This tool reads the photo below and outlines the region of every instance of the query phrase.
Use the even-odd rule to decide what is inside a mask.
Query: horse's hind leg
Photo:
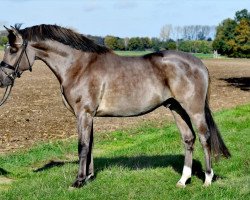
[[[183,170],[181,178],[177,183],[177,187],[185,187],[186,182],[190,177],[191,179],[192,167],[193,145],[194,145],[195,139],[195,134],[189,117],[186,112],[177,101],[174,101],[169,107],[171,110],[174,116],[177,126],[180,131],[184,145],[185,149],[185,157]]]
[[[204,186],[208,186],[211,185],[214,174],[211,165],[211,152],[210,133],[207,124],[206,120],[205,115],[204,109],[199,112],[195,113],[190,112],[190,116],[198,131],[200,141],[204,151],[206,168],[205,173],[205,179]]]
[[[194,104],[195,100],[191,101],[189,101],[183,104],[183,106],[187,112],[191,119],[191,120],[196,127],[197,131],[198,131],[199,139],[201,143],[204,152],[205,158],[205,163],[206,167],[205,174],[205,179],[204,186],[208,186],[211,185],[212,179],[214,175],[213,171],[211,167],[211,147],[210,134],[208,126],[206,121],[205,110],[205,102],[201,102],[197,101]]]

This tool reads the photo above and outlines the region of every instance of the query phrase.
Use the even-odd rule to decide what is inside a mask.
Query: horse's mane
[[[70,29],[58,26],[59,25],[49,25],[43,24],[25,28],[26,29],[20,29],[20,25],[16,24],[18,25],[15,25],[15,29],[22,35],[23,39],[30,41],[49,40],[57,41],[64,44],[76,49],[79,50],[86,52],[105,53],[111,51],[107,47],[99,45],[95,43],[94,42],[83,35],[76,32]]]

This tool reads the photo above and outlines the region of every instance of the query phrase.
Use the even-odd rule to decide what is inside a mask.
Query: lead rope
[[[7,87],[5,91],[4,95],[0,103],[0,106],[2,106],[8,98],[10,94],[11,90],[13,86],[13,84],[8,86]]]

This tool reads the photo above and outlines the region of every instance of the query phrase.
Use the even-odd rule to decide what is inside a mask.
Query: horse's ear
[[[4,27],[10,34],[11,30],[12,29],[10,29],[4,25]]]
[[[20,35],[15,27],[11,26],[12,29],[11,30],[14,35],[18,38],[22,38],[21,35]]]
[[[11,28],[7,28],[5,25],[4,27],[8,32],[8,37],[7,35],[9,42],[10,46],[13,46],[14,48],[15,44],[15,43],[20,42],[21,42],[22,38],[21,36],[15,28],[11,26]]]

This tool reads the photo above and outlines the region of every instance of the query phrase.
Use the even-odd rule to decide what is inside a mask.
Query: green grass
[[[140,56],[148,54],[148,53],[152,53],[154,51],[115,51],[116,54],[123,56]],[[209,59],[213,58],[213,54],[209,54],[197,53],[193,53],[193,55],[201,59]]]
[[[223,135],[224,139],[232,154],[232,158],[228,160],[223,159],[219,162],[214,164],[213,168],[216,174],[221,177],[208,188],[202,188],[203,181],[197,176],[193,176],[190,184],[184,189],[179,189],[174,186],[180,177],[183,165],[183,149],[178,130],[174,124],[170,124],[160,128],[153,124],[145,124],[136,128],[106,133],[96,133],[95,137],[94,158],[97,178],[92,182],[80,189],[68,190],[76,175],[78,167],[77,160],[77,146],[76,141],[67,140],[44,144],[40,144],[28,150],[13,154],[5,155],[0,157],[0,177],[7,177],[14,180],[12,184],[0,184],[0,199],[23,199],[27,200],[32,199],[118,199],[210,199],[249,199],[250,191],[250,172],[249,168],[250,164],[250,142],[249,138],[250,130],[250,105],[240,106],[230,110],[225,110],[215,114],[215,118]],[[200,144],[197,139],[195,148],[194,163],[195,172],[199,174],[203,165],[203,153],[201,149]]]
[[[201,59],[209,59],[213,58],[213,54],[209,54],[199,53],[193,53],[193,55]]]
[[[152,53],[152,51],[115,51],[116,54],[123,56],[140,56],[145,55],[149,53]]]

